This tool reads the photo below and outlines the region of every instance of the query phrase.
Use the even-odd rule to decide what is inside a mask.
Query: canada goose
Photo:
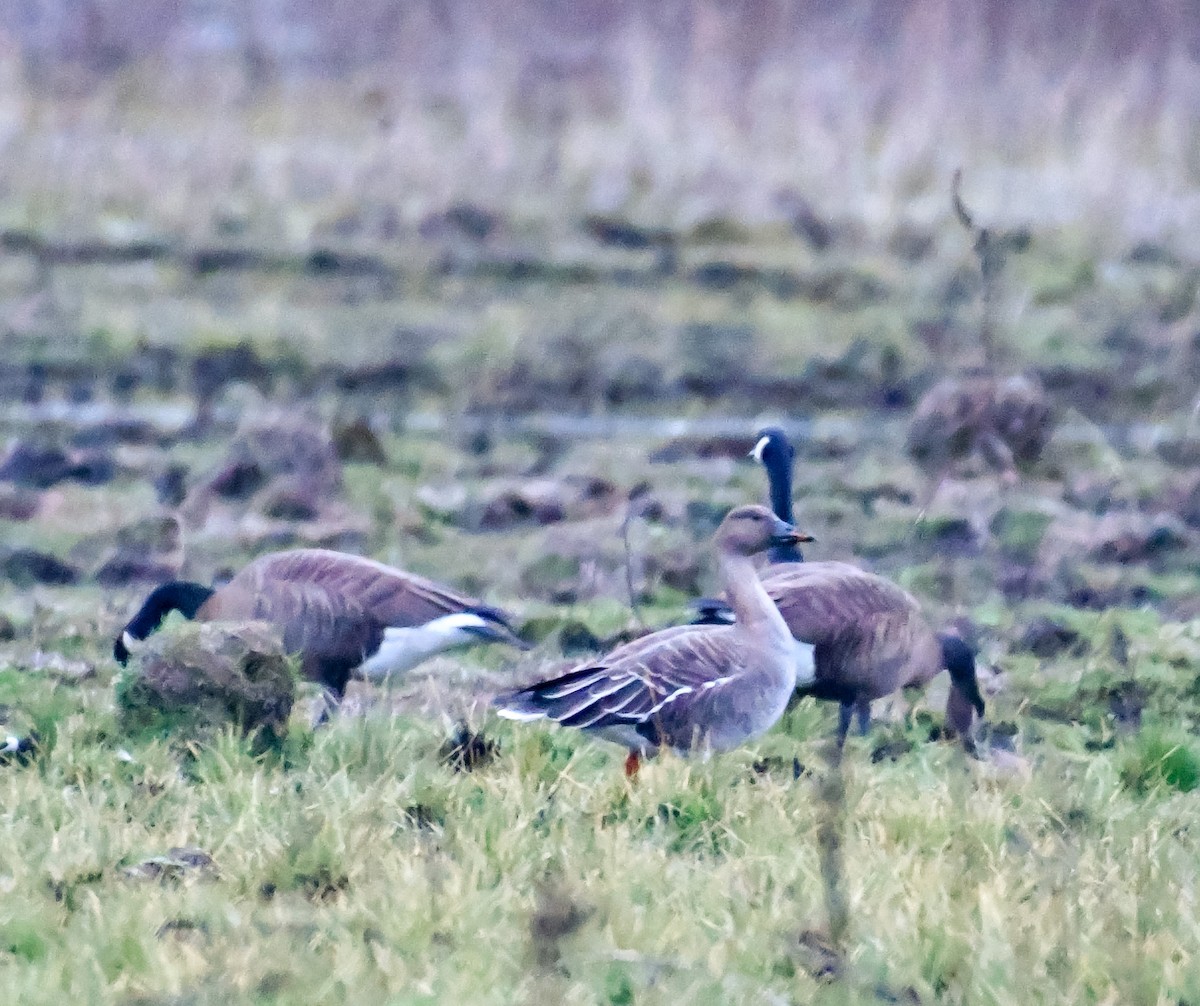
[[[154,590],[114,643],[114,658],[124,666],[133,642],[153,634],[169,612],[179,610],[186,618],[207,621],[261,619],[280,628],[285,649],[300,656],[302,676],[323,685],[334,704],[340,700],[352,673],[376,681],[407,670],[440,651],[482,642],[500,642],[526,649],[528,645],[516,635],[503,612],[481,604],[449,588],[367,558],[325,549],[297,549],[263,556],[242,569],[232,580],[215,590],[196,583],[173,581]]]
[[[957,635],[934,635],[914,597],[891,581],[843,562],[804,562],[797,548],[792,555],[772,553],[773,566],[763,576],[764,587],[778,606],[795,637],[816,647],[816,682],[799,689],[799,694],[840,702],[838,742],[843,743],[854,715],[863,734],[870,724],[870,702],[903,687],[923,685],[944,668],[950,672],[951,690],[947,705],[947,720],[969,750],[971,746],[972,709],[982,717],[986,708],[977,684],[974,654]],[[751,454],[766,468],[773,509],[784,519],[792,519],[791,497],[794,450],[783,430],[770,428],[762,430]]]
[[[792,498],[794,455],[794,449],[785,432],[777,427],[769,427],[759,431],[757,443],[749,454],[767,470],[771,505],[777,516],[790,523],[795,524]],[[794,545],[774,547],[768,551],[768,559],[773,564],[780,563],[803,562],[804,558],[799,548]]]
[[[621,646],[598,661],[587,663],[561,676],[495,698],[500,716],[527,721],[545,718],[591,732],[629,748],[625,774],[635,775],[640,758],[666,745],[684,754],[697,747],[715,751],[728,750],[768,730],[781,716],[798,681],[813,680],[813,648],[797,642],[761,585],[751,557],[767,548],[811,540],[762,506],[737,507],[727,515],[715,534],[715,545],[726,588],[738,620],[731,626],[677,626],[658,631]]]
[[[946,711],[947,721],[970,751],[973,709],[982,718],[985,708],[976,678],[974,654],[961,638],[950,634],[936,635],[928,625],[915,598],[891,581],[842,562],[814,562],[785,566],[763,578],[763,585],[796,638],[815,646],[816,679],[812,684],[798,688],[797,695],[840,702],[838,743],[843,745],[852,717],[856,715],[863,734],[870,724],[870,703],[901,688],[924,685],[944,668],[950,672],[951,688]]]

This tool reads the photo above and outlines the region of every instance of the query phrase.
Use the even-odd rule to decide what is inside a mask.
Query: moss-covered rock
[[[170,733],[205,739],[228,724],[234,724],[247,734],[263,732],[276,738],[283,736],[295,697],[295,671],[275,630],[262,623],[231,625],[215,623],[186,623],[154,635],[139,648],[138,658],[117,685],[116,696],[121,725],[129,734]]]

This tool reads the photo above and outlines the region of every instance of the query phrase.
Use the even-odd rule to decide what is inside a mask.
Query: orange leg
[[[631,751],[628,756],[624,764],[624,770],[626,777],[632,780],[636,778],[640,765],[640,754],[636,751]]]

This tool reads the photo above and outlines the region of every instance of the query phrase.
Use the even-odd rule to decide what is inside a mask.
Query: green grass
[[[1112,748],[1084,754],[1052,737],[1027,748],[1033,774],[1004,775],[996,766],[971,762],[950,745],[924,743],[919,722],[906,731],[916,746],[893,762],[870,763],[872,739],[851,741],[844,764],[846,806],[837,812],[819,797],[832,710],[805,702],[758,745],[705,762],[666,757],[645,766],[636,786],[623,779],[620,751],[568,731],[481,721],[500,746],[498,758],[475,772],[456,772],[438,758],[445,731],[438,719],[376,712],[339,719],[313,735],[297,723],[281,750],[258,756],[232,731],[189,751],[161,740],[132,744],[115,733],[106,684],[66,687],[38,674],[6,672],[0,689],[36,720],[53,710],[58,732],[33,765],[0,767],[0,994],[23,1003],[82,1001],[101,1003],[515,1002],[642,1003],[876,1002],[915,994],[921,1002],[1172,1002],[1196,996],[1199,916],[1186,891],[1194,879],[1200,814],[1187,791],[1197,784],[1195,744],[1176,728],[1119,738]],[[837,979],[821,978],[807,934],[827,928],[817,835],[827,814],[840,813],[849,924]],[[216,869],[177,867],[151,877],[137,867],[187,845],[212,855]],[[999,719],[1013,713],[1013,700],[1002,695],[992,703]],[[1030,687],[1046,667],[1012,670]],[[808,769],[793,780],[792,755]]]

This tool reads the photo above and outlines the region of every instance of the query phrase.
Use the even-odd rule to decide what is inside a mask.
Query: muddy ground
[[[1151,611],[1167,622],[1188,622],[1195,612],[1200,485],[1194,403],[1200,363],[1195,266],[1147,244],[1100,262],[1073,248],[1069,234],[1009,234],[986,296],[970,234],[952,221],[941,233],[903,229],[881,243],[829,224],[817,244],[807,230],[752,232],[720,220],[681,234],[641,229],[623,219],[582,219],[565,235],[532,235],[482,207],[455,206],[406,239],[316,247],[300,253],[229,243],[83,241],[22,233],[4,234],[1,493],[3,609],[9,659],[23,664],[58,646],[42,624],[83,615],[69,648],[108,679],[107,643],[144,591],[170,576],[217,582],[257,553],[311,543],[359,551],[449,581],[514,609],[551,651],[598,645],[640,624],[678,621],[687,599],[714,587],[705,541],[726,506],[764,496],[763,476],[745,456],[759,424],[780,421],[798,442],[797,513],[820,558],[848,558],[897,579],[924,600],[935,622],[956,621],[979,644],[1000,688],[1010,654],[1107,651],[1077,625],[1076,612]],[[1036,405],[1017,432],[989,429],[984,399],[1015,374]]]

